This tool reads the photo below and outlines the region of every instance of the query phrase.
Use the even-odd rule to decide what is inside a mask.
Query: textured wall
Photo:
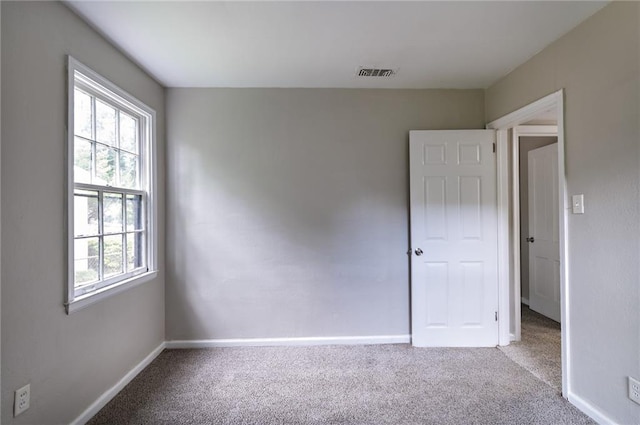
[[[566,176],[569,195],[583,193],[585,197],[585,215],[569,215],[569,293],[571,305],[569,326],[571,374],[570,391],[620,423],[640,423],[640,407],[627,398],[626,376],[640,377],[639,250],[640,233],[639,174],[640,118],[640,5],[636,2],[613,2],[488,89],[486,93],[486,110],[488,122],[561,88],[565,89]]]
[[[168,235],[166,316],[167,339],[399,335],[409,334],[408,201],[408,130],[484,128],[483,90],[224,89],[168,89],[167,94]]]
[[[67,316],[63,306],[66,283],[65,181],[66,123],[66,54],[71,54],[156,110],[158,135],[160,212],[159,228],[164,229],[163,203],[164,123],[164,90],[59,2],[6,2],[2,1],[2,199],[2,424],[68,424],[164,340],[164,276],[162,270],[156,279]],[[13,391],[27,383],[31,383],[31,408],[17,418],[12,418]],[[162,231],[160,236],[159,259],[165,257]]]

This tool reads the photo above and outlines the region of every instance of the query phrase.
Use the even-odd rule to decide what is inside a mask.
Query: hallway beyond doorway
[[[508,357],[561,394],[562,385],[561,358],[561,324],[549,319],[530,309],[526,305],[522,305],[522,339],[507,346],[498,347]]]

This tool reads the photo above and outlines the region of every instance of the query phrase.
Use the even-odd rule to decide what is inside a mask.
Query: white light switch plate
[[[584,214],[584,197],[583,193],[578,195],[573,195],[572,198],[572,210],[573,214]]]

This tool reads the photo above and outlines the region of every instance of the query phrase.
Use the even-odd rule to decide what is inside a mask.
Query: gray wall
[[[475,129],[484,127],[483,90],[425,90],[269,89],[168,89],[167,94],[168,189],[167,202],[167,254],[166,327],[168,340],[230,338],[396,335],[409,334],[408,208],[408,131],[414,129]]]
[[[520,272],[521,280],[521,297],[529,299],[529,244],[525,239],[530,236],[529,234],[528,193],[528,152],[535,149],[557,142],[557,137],[519,137],[519,170],[520,192],[520,200],[519,204],[520,210],[520,250],[521,268]]]
[[[569,195],[583,193],[585,197],[585,215],[568,215],[570,292],[570,356],[571,368],[570,391],[620,423],[640,423],[640,407],[627,398],[627,375],[640,376],[639,242],[640,230],[639,176],[640,116],[640,5],[636,2],[613,2],[488,89],[486,93],[486,110],[488,121],[493,120],[561,88],[565,90],[566,175]]]
[[[160,213],[159,228],[163,229],[164,95],[163,89],[59,2],[8,2],[2,1],[2,162],[1,166],[2,252],[2,424],[60,424],[70,422],[145,357],[164,340],[164,279],[162,271],[157,279],[69,315],[65,314],[63,306],[66,281],[66,234],[64,229],[65,183],[66,72],[64,55],[71,54],[156,110],[158,114],[158,146],[160,165]],[[31,408],[16,419],[12,418],[13,391],[27,383],[31,383]],[[163,233],[160,233],[159,259],[164,257]]]

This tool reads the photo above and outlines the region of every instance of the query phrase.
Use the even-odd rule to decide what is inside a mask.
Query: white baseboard
[[[521,299],[521,303],[526,305],[529,306],[529,299],[527,298],[522,297]]]
[[[94,416],[146,367],[165,349],[166,344],[164,341],[156,348],[112,387],[104,393],[71,423],[71,425],[84,425]]]
[[[205,348],[230,347],[282,346],[307,346],[330,345],[358,345],[381,344],[392,344],[409,343],[411,339],[410,335],[383,335],[381,336],[357,336],[335,337],[311,337],[289,338],[261,338],[239,339],[218,339],[196,340],[174,340],[166,342],[166,349]]]
[[[604,413],[587,401],[571,392],[570,392],[568,396],[569,402],[575,406],[581,411],[587,415],[599,424],[602,425],[617,425],[617,422],[616,422],[610,418]]]

